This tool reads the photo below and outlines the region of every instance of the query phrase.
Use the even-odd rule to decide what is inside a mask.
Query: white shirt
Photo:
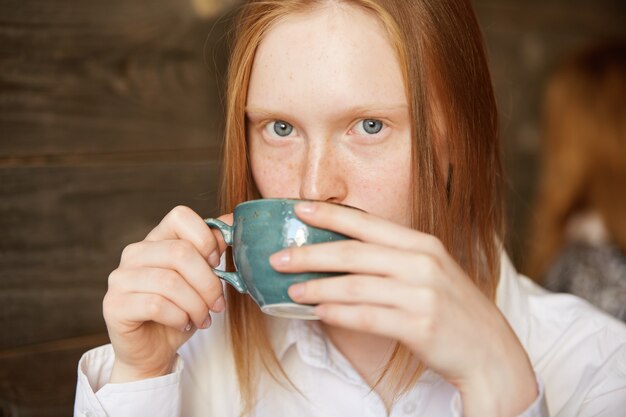
[[[538,379],[539,397],[521,416],[526,417],[614,417],[626,415],[626,326],[572,295],[549,293],[515,271],[504,253],[496,302],[528,353]],[[79,364],[75,409],[75,416],[112,417],[169,416],[236,417],[240,413],[236,376],[223,316],[215,315],[211,329],[198,331],[180,350],[174,372],[165,376],[130,383],[108,384],[114,355],[110,345],[99,347],[84,354]],[[340,352],[323,336],[318,323],[271,318],[271,338],[278,358],[290,378],[306,397],[265,377],[259,384],[256,417],[296,416],[300,417],[347,416],[380,417],[387,416],[383,401],[364,381]],[[399,399],[390,412],[389,416],[461,417],[462,412],[461,398],[457,390],[432,371],[426,371],[411,390]]]

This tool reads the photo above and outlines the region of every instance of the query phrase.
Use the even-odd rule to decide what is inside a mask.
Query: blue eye
[[[288,123],[283,121],[278,120],[273,122],[273,129],[275,133],[279,136],[284,137],[288,136],[292,133],[293,129],[292,125]]]
[[[369,134],[374,134],[378,133],[382,130],[383,124],[380,120],[372,119],[366,119],[362,121],[362,127],[365,132]]]

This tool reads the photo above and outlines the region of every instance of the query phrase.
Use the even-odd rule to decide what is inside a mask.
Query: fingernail
[[[208,260],[209,260],[210,265],[214,267],[218,267],[220,263],[220,256],[218,252],[217,251],[213,251],[209,256]]]
[[[288,292],[289,296],[294,300],[299,299],[304,295],[305,289],[305,285],[301,283],[299,283],[293,285],[289,287]]]
[[[215,302],[212,308],[213,311],[219,313],[223,312],[225,308],[225,301],[223,296],[220,296]]]
[[[205,329],[209,327],[210,327],[212,320],[211,321],[211,317],[209,314],[202,324],[202,328]]]
[[[183,332],[187,332],[191,330],[192,325],[191,322],[188,322],[184,328],[182,330]]]
[[[279,266],[288,264],[290,261],[290,253],[287,251],[282,251],[272,255],[270,258],[270,262],[275,265]]]
[[[310,214],[314,213],[315,209],[315,204],[306,202],[304,202],[296,204],[295,208],[298,213],[303,214]]]

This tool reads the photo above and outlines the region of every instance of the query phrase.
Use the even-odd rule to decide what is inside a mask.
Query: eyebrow
[[[393,103],[382,105],[378,104],[354,106],[348,107],[342,110],[342,114],[363,114],[388,111],[394,111],[408,109],[408,104],[404,103]],[[282,111],[252,107],[247,106],[245,109],[246,114],[255,114],[271,116],[277,116],[286,115],[286,113]]]

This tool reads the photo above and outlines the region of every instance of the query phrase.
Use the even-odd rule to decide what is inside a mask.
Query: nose
[[[329,141],[323,142],[316,141],[308,146],[304,163],[299,193],[300,198],[314,200],[332,202],[342,202],[347,198],[348,192],[348,186],[346,174],[349,170]]]

